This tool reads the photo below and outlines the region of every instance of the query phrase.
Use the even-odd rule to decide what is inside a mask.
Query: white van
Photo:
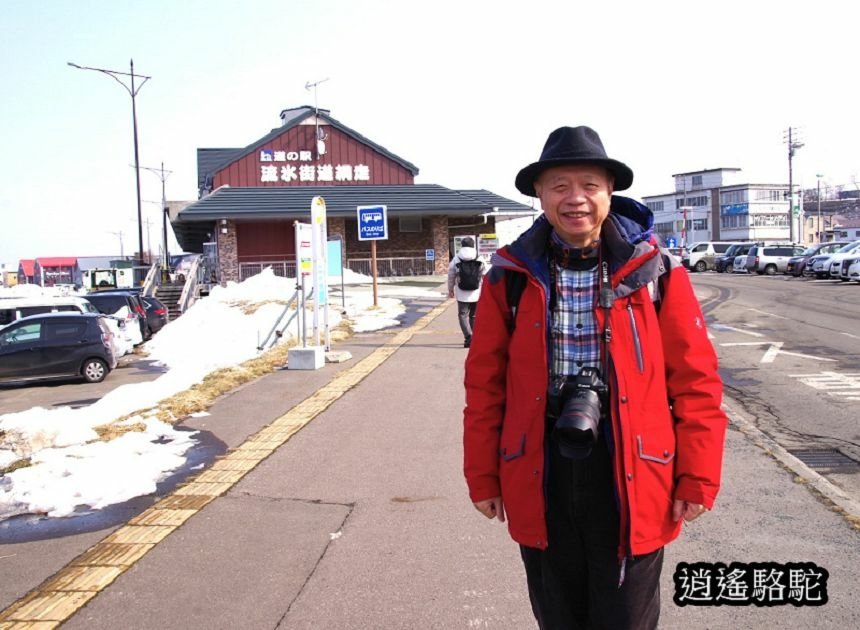
[[[0,329],[19,319],[32,315],[54,312],[70,312],[95,313],[99,312],[92,303],[82,297],[72,296],[43,296],[39,297],[11,298],[0,299]]]
[[[688,269],[692,271],[702,272],[716,269],[716,258],[726,252],[731,245],[739,244],[738,242],[716,241],[702,241],[692,244],[688,247],[682,257],[682,264]]]

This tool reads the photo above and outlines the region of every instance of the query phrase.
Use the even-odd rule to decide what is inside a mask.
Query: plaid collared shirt
[[[594,311],[594,307],[599,289],[598,266],[595,258],[595,267],[589,270],[573,270],[554,264],[555,290],[555,306],[552,312],[552,325],[553,363],[551,373],[552,377],[575,375],[579,373],[583,367],[600,367],[600,333]]]

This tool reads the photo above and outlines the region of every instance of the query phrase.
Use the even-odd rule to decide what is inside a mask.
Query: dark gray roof
[[[500,211],[531,214],[535,211],[529,206],[501,197],[485,190],[457,191],[433,184],[379,186],[361,185],[256,187],[221,187],[209,195],[183,209],[172,223],[178,241],[185,251],[200,251],[201,245],[215,229],[215,221],[224,218],[235,220],[255,220],[270,219],[283,220],[309,218],[312,198],[321,195],[326,203],[327,216],[355,218],[357,206],[377,204],[386,205],[389,216],[415,215],[477,216],[493,212],[495,207]]]
[[[219,165],[232,161],[233,156],[238,154],[244,150],[241,148],[197,148],[197,155],[198,177],[198,189],[202,188],[206,182],[207,176],[213,174]]]
[[[239,149],[198,149],[198,187],[203,188],[208,178],[231,163],[254,152],[260,147],[271,141],[308,118],[314,115],[314,108],[309,106],[304,106],[281,111],[282,126],[272,129],[269,133],[243,148]],[[413,176],[418,174],[419,170],[415,165],[396,155],[333,118],[328,114],[328,110],[318,109],[320,119],[325,119],[329,124],[350,136],[356,140],[368,146],[412,172]]]

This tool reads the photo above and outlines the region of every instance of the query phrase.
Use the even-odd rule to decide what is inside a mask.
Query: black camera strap
[[[608,354],[608,346],[612,336],[610,324],[610,319],[611,309],[615,299],[614,292],[611,286],[611,282],[609,268],[609,263],[603,259],[603,249],[601,248],[599,259],[600,270],[599,271],[599,306],[604,309],[604,328],[602,337],[603,341],[601,350],[602,358],[602,371],[604,382],[608,384],[608,373],[609,369]]]

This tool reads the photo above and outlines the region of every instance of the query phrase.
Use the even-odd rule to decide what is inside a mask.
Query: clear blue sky
[[[636,174],[632,197],[670,192],[673,174],[703,168],[738,167],[755,183],[787,183],[788,169],[783,133],[790,125],[799,127],[806,146],[797,153],[795,180],[811,188],[821,172],[827,183],[850,186],[860,172],[854,91],[860,9],[850,3],[821,0],[801,13],[783,2],[736,0],[701,5],[665,0],[650,2],[611,0],[589,3],[536,0],[526,3],[438,0],[433,2],[337,1],[46,1],[3,0],[0,24],[0,263],[15,264],[23,257],[118,255],[121,230],[127,255],[137,246],[130,96],[107,76],[68,68],[67,62],[125,71],[133,57],[137,73],[152,76],[137,95],[141,165],[169,168],[167,199],[196,199],[196,148],[245,146],[278,125],[280,110],[314,102],[305,82],[329,78],[319,89],[319,104],[340,121],[419,167],[418,181],[456,188],[482,188],[527,203],[512,185],[517,169],[536,159],[548,133],[559,125],[589,124],[599,131],[610,155],[628,163]],[[160,239],[161,182],[153,173],[141,172],[143,215],[151,221],[152,249]]]

